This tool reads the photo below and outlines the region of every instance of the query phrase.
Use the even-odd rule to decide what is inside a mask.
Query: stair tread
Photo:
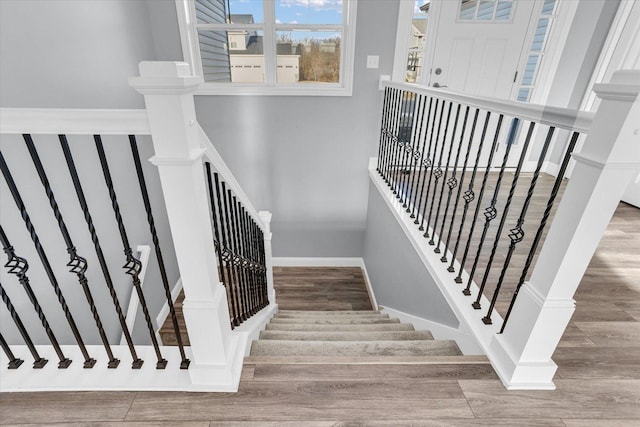
[[[334,313],[336,314],[327,314],[315,315],[288,313],[278,313],[272,318],[277,319],[303,319],[314,320],[337,319],[351,319],[355,320],[370,319],[389,319],[389,314],[375,313],[349,314],[343,314],[339,312]]]
[[[396,323],[400,323],[399,319],[385,318],[369,318],[361,319],[339,318],[316,319],[302,318],[273,318],[270,323],[273,324],[375,324]]]
[[[321,315],[329,315],[338,313],[341,314],[351,314],[355,315],[362,314],[381,314],[380,311],[372,310],[279,310],[278,314],[279,313],[284,314],[298,314]]]
[[[243,359],[245,364],[284,365],[300,364],[319,365],[344,364],[376,364],[380,365],[395,364],[407,365],[418,364],[440,365],[463,364],[491,364],[486,356],[476,355],[456,355],[454,356],[359,356],[355,357],[351,356],[335,356],[331,357],[323,356],[247,356]]]
[[[260,335],[260,340],[288,340],[311,341],[373,341],[377,340],[390,341],[417,340],[433,340],[432,334],[428,331],[273,331],[262,331]]]
[[[266,325],[266,330],[281,331],[413,331],[414,327],[410,324],[394,323],[354,324],[305,324],[285,323],[275,324],[271,323]]]
[[[253,342],[250,353],[251,356],[265,355],[278,356],[394,356],[461,355],[461,353],[455,341],[443,340],[429,340],[387,341],[309,341],[273,340],[259,340]]]

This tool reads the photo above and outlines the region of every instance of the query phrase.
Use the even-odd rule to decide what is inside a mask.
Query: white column
[[[129,84],[144,96],[156,156],[149,160],[158,167],[170,227],[185,295],[183,311],[191,345],[192,361],[189,369],[193,384],[233,384],[235,375],[229,363],[237,347],[236,339],[231,333],[225,288],[219,282],[208,203],[206,182],[201,158],[204,152],[200,142],[194,106],[193,93],[202,82],[202,78],[191,76],[189,64],[178,62],[140,62],[140,77],[132,77]]]
[[[609,222],[629,182],[640,171],[640,103],[638,96],[640,89],[640,70],[616,71],[610,83],[595,85],[594,90],[602,101],[581,152],[572,156],[577,162],[529,281],[522,287],[503,335],[495,335],[490,350],[500,355],[496,368],[506,386],[513,389],[531,388],[554,389],[553,378],[557,367],[551,357],[575,309],[574,294]]]
[[[276,299],[274,287],[273,273],[272,246],[271,240],[272,236],[270,225],[272,217],[272,213],[267,211],[260,211],[259,215],[264,226],[264,243],[265,257],[267,272],[268,299],[270,304],[272,305],[276,303]]]

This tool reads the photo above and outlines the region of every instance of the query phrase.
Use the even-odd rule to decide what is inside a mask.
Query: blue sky
[[[309,24],[342,24],[342,0],[275,0],[276,23]],[[252,14],[256,23],[263,21],[262,0],[229,0],[231,14]]]

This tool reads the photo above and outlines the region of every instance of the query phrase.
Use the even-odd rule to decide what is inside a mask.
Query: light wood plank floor
[[[326,365],[245,365],[239,393],[98,392],[68,393],[17,393],[0,395],[0,425],[148,426],[438,426],[588,426],[637,427],[640,422],[640,210],[621,203],[576,295],[577,311],[554,356],[559,367],[556,379],[557,390],[540,392],[506,391],[491,369],[481,364],[471,364],[463,369],[448,366],[372,365],[368,366]],[[278,295],[285,308],[300,307],[312,309],[310,298],[318,298],[319,306],[350,309],[368,304],[355,270],[279,269],[276,273]],[[351,307],[340,308],[338,301],[331,301],[330,290],[340,292]]]

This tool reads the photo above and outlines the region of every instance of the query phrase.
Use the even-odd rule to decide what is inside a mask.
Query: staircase
[[[283,310],[276,314],[257,340],[253,342],[247,362],[256,363],[267,360],[280,360],[284,363],[291,363],[291,358],[306,362],[327,363],[341,362],[350,364],[367,363],[391,363],[395,361],[403,363],[429,362],[430,358],[442,356],[459,356],[463,355],[454,340],[435,340],[429,331],[416,331],[412,325],[402,323],[397,319],[376,311],[305,311]]]

